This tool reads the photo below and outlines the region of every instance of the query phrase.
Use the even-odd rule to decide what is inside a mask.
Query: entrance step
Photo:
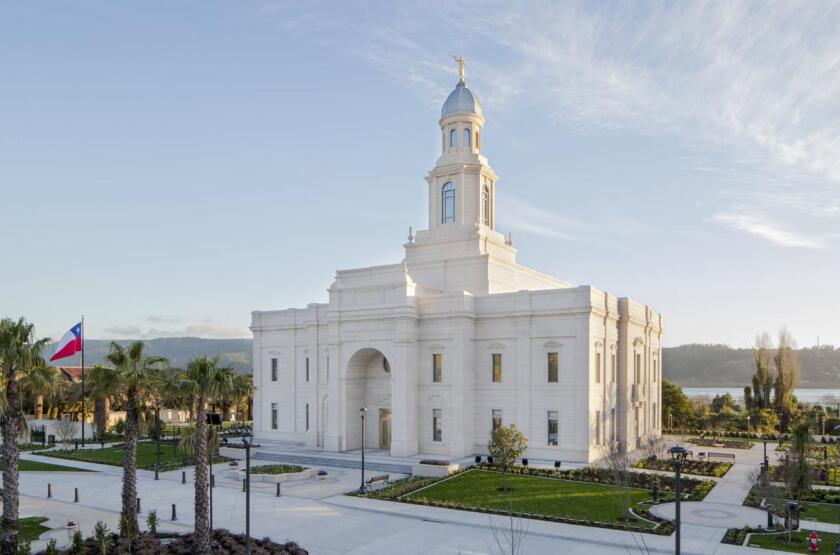
[[[351,456],[338,454],[314,453],[277,452],[257,450],[251,458],[258,460],[287,463],[310,467],[317,467],[321,466],[352,469],[361,469],[361,463],[360,456]],[[398,459],[394,460],[378,458],[366,459],[365,464],[366,469],[399,474],[411,474],[412,461]]]

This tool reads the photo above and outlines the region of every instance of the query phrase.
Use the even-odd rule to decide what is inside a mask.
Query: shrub
[[[276,464],[274,465],[269,465],[253,467],[250,469],[251,474],[273,474],[271,475],[281,474],[296,473],[303,472],[307,468],[297,465]]]

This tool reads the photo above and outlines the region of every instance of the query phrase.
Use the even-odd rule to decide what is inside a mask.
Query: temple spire
[[[465,83],[465,61],[463,57],[457,57],[452,54],[453,59],[458,63],[459,67],[459,83]]]

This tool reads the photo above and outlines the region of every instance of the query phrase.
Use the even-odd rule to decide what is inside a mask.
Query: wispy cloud
[[[505,206],[504,212],[500,214],[500,223],[513,232],[519,232],[553,238],[567,240],[575,240],[575,234],[585,228],[584,224],[543,209],[514,196],[506,194],[498,197],[497,201]]]
[[[714,222],[732,227],[736,229],[764,239],[779,246],[812,249],[823,249],[827,247],[827,241],[821,237],[807,235],[790,230],[769,218],[762,215],[739,212],[722,212],[711,217]]]
[[[178,323],[182,321],[182,318],[178,317],[174,317],[162,315],[151,315],[146,318],[146,322],[159,324],[162,323]]]
[[[138,325],[113,326],[103,329],[104,334],[109,338],[130,339],[145,339],[179,337],[191,337],[214,338],[239,338],[251,336],[249,330],[203,322],[187,325],[180,328],[171,328],[167,329],[151,328],[142,331]]]
[[[727,182],[738,184],[737,201],[753,210],[773,213],[789,210],[784,220],[792,223],[809,216],[832,219],[827,225],[836,229],[840,211],[840,41],[840,4],[831,1],[648,3],[612,3],[533,1],[525,3],[488,3],[482,0],[463,0],[457,3],[432,2],[414,5],[378,5],[376,20],[355,27],[341,23],[342,40],[351,45],[347,50],[381,68],[391,79],[415,90],[435,108],[454,80],[455,66],[447,62],[449,53],[465,54],[468,62],[468,79],[488,105],[499,111],[518,101],[540,106],[549,118],[586,134],[626,128],[643,133],[673,136],[719,153],[696,171],[710,178],[709,164],[725,166]],[[319,10],[335,21],[336,4],[292,4],[296,10],[288,20],[306,20],[299,11]],[[523,230],[551,235],[554,228],[519,219]],[[429,29],[445,29],[448,40],[430,39]],[[720,197],[718,211],[725,211],[733,199]]]

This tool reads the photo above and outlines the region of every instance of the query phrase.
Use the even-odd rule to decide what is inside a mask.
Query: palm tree
[[[207,403],[216,400],[222,393],[230,389],[231,369],[218,366],[218,359],[204,356],[190,360],[183,375],[183,390],[193,396],[196,412],[196,422],[193,440],[195,455],[195,532],[194,549],[196,553],[205,554],[211,553],[211,538],[209,525],[208,438],[206,417],[207,413]]]
[[[107,433],[107,419],[111,401],[117,396],[120,390],[120,375],[117,370],[108,367],[96,365],[88,373],[86,379],[87,391],[93,400],[94,406],[94,421],[97,437],[101,439]]]
[[[120,386],[125,398],[125,409],[126,413],[123,471],[121,522],[121,535],[126,538],[136,538],[139,530],[137,516],[136,460],[140,421],[140,403],[150,375],[154,370],[166,364],[166,358],[145,355],[145,343],[138,341],[129,345],[127,349],[115,342],[111,343],[110,352],[105,358],[114,368],[119,377]]]
[[[18,472],[19,458],[18,439],[21,429],[21,424],[25,425],[22,412],[20,390],[18,381],[21,374],[34,367],[44,365],[42,352],[49,339],[34,340],[34,326],[21,317],[17,322],[7,319],[0,320],[0,370],[5,392],[3,403],[2,434],[3,444],[3,487],[2,542],[0,542],[0,552],[4,555],[18,555],[19,527],[18,521],[19,511],[19,491]]]
[[[58,374],[55,368],[47,366],[44,364],[38,364],[24,370],[20,378],[21,391],[33,400],[33,412],[35,419],[39,420],[43,418],[44,402],[44,397],[54,394],[58,387]]]
[[[235,419],[239,420],[238,416],[242,407],[247,407],[247,402],[254,390],[252,382],[251,376],[238,374],[231,372],[228,390],[220,392],[222,396],[222,404],[224,411],[224,419],[227,420],[230,407],[234,407]]]

